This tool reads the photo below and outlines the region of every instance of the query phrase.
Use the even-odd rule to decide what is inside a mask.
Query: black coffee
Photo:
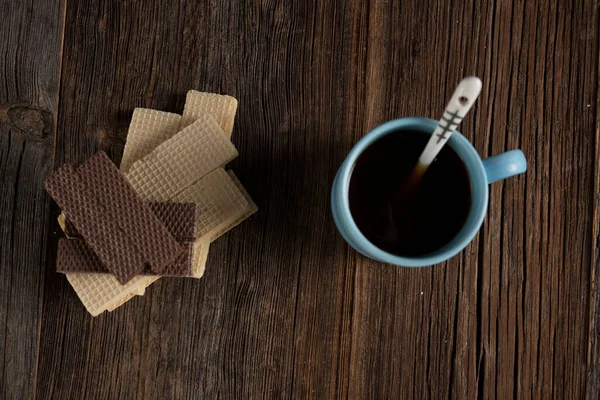
[[[364,236],[374,245],[390,253],[402,256],[418,256],[430,253],[449,243],[463,227],[471,207],[471,191],[468,173],[462,160],[448,145],[444,146],[416,187],[407,192],[406,180],[415,166],[420,155],[432,135],[416,131],[398,131],[385,136],[372,144],[359,157],[352,173],[349,191],[349,199],[352,216]]]

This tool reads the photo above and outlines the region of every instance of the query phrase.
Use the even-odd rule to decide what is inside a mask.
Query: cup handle
[[[488,183],[492,183],[498,181],[523,173],[527,170],[527,162],[523,153],[521,150],[511,150],[482,160],[487,177]]]

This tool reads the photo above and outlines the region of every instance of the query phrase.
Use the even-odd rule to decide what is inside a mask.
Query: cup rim
[[[357,159],[367,147],[380,138],[394,131],[408,127],[432,133],[438,125],[438,121],[422,117],[406,117],[385,122],[371,130],[356,143],[345,160],[341,176],[341,185],[343,189],[341,199],[343,213],[348,216],[347,221],[351,234],[359,240],[364,251],[377,260],[406,267],[421,267],[436,264],[446,260],[459,253],[470,243],[481,227],[487,210],[489,196],[488,181],[481,158],[470,142],[459,132],[455,130],[448,142],[463,160],[467,168],[471,185],[473,199],[479,198],[478,204],[471,207],[467,219],[475,218],[469,229],[466,224],[449,243],[432,253],[414,257],[401,256],[384,251],[373,244],[364,236],[356,224],[350,210],[348,193],[350,181]],[[470,168],[462,156],[463,151],[474,162],[477,168]],[[477,187],[473,184],[474,180],[480,180],[484,184]],[[471,217],[474,212],[478,212],[477,216]],[[460,147],[460,153],[455,147]]]

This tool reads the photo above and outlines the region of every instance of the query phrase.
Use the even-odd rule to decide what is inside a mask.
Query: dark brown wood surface
[[[96,399],[197,398],[499,398],[596,398],[600,395],[599,202],[600,198],[599,7],[597,1],[396,1],[102,1],[84,2],[32,0],[28,2],[2,2],[0,81],[0,398]],[[260,212],[212,245],[205,277],[201,280],[163,279],[117,310],[94,318],[89,316],[63,276],[54,272],[57,211],[39,185],[52,168],[67,162],[79,163],[102,148],[118,163],[134,106],[181,112],[188,89],[230,94],[240,100],[233,140],[241,155],[231,165],[258,205]],[[489,211],[479,235],[458,257],[432,268],[406,269],[377,263],[355,253],[338,235],[329,212],[329,191],[335,172],[356,140],[383,121],[414,114],[437,119],[458,80],[474,73],[485,82],[480,98],[460,129],[484,157],[520,147],[529,159],[527,174],[491,185]]]
[[[53,257],[52,235],[49,229],[49,211],[51,202],[41,185],[42,180],[51,172],[59,94],[60,67],[64,12],[64,5],[60,2],[18,2],[1,0],[0,5],[0,256],[0,399],[18,399],[31,398],[35,392],[39,357],[40,331],[46,260]]]

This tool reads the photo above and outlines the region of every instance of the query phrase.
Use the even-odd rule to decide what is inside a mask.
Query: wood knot
[[[22,132],[24,140],[33,142],[44,141],[45,138],[53,132],[54,126],[52,113],[46,110],[28,107],[16,106],[8,109],[7,115],[13,126]]]

